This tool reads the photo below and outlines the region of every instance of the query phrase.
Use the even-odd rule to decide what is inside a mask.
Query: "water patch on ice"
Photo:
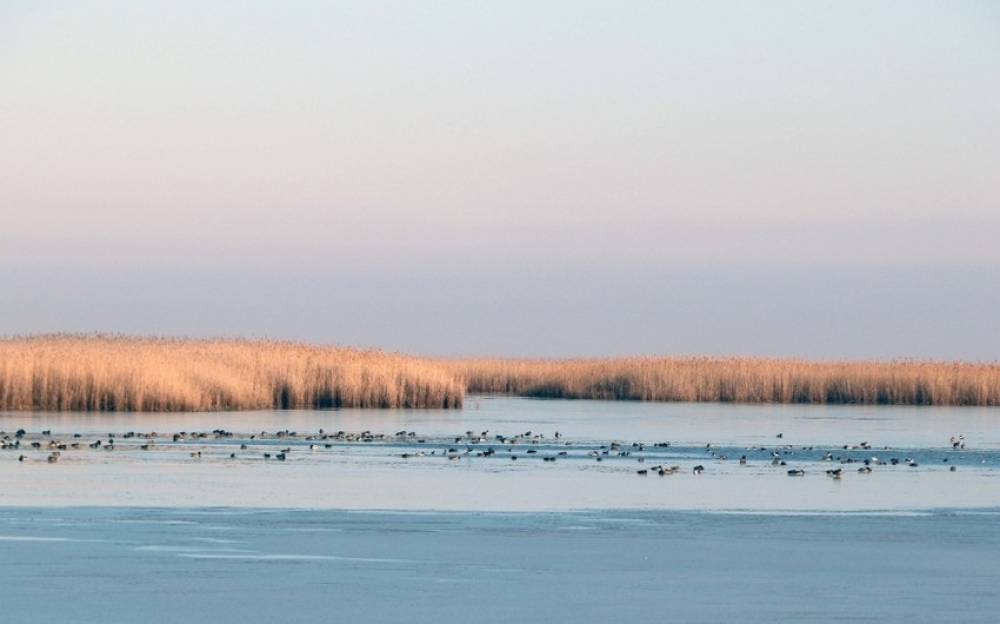
[[[221,538],[201,537],[195,537],[190,539],[193,541],[202,542],[214,544],[235,544],[246,543],[242,540],[237,540]]]

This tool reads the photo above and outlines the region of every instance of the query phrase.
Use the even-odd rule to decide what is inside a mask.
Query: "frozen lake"
[[[596,621],[761,622],[995,622],[1000,603],[1000,510],[891,514],[723,514],[678,512],[468,513],[98,508],[0,508],[0,591],[5,621],[109,623],[332,621],[381,622],[434,622],[456,619],[491,623]]]
[[[907,622],[930,621],[995,622],[1000,602],[1000,409],[649,404],[472,397],[463,411],[356,410],[178,414],[0,413],[0,476],[0,597],[5,621],[117,623],[291,621],[437,622],[446,617],[491,622],[658,618],[686,622]]]

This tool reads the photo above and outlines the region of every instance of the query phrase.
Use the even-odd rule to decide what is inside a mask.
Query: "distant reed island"
[[[220,339],[181,339],[59,334],[0,339],[0,410],[103,411],[207,411],[218,410],[360,408],[460,408],[466,393],[506,394],[526,397],[644,401],[989,406],[1000,406],[1000,364],[922,361],[811,361],[792,359],[686,357],[649,357],[549,360],[423,358],[379,351],[266,340]]]

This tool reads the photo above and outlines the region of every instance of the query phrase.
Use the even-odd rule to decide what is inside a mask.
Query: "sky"
[[[89,331],[168,335],[273,337],[441,355],[590,356],[633,354],[757,355],[844,358],[1000,359],[1000,6],[993,2],[656,2],[534,1],[172,2],[7,0],[0,5],[0,334]]]

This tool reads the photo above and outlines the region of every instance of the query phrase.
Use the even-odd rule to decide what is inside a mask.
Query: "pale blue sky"
[[[0,332],[91,330],[184,334],[257,334],[426,352],[551,355],[671,352],[867,357],[918,356],[985,359],[1000,358],[1000,9],[992,2],[261,2],[14,2],[0,5],[0,282]]]

